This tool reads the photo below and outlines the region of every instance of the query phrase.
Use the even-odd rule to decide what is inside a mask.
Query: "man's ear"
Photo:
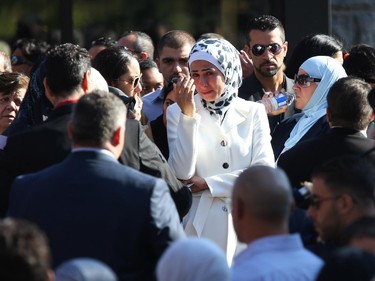
[[[44,78],[43,81],[44,88],[45,90],[45,94],[48,100],[54,105],[55,105],[55,101],[54,96],[47,82],[46,78]]]
[[[72,122],[70,119],[69,122],[67,124],[67,131],[69,139],[72,140],[73,138],[73,134],[72,130],[73,130],[72,126]]]
[[[113,134],[111,142],[113,146],[118,146],[121,142],[121,140],[123,136],[121,132],[122,128],[123,127],[118,127],[120,128],[117,128]]]
[[[353,198],[349,195],[345,193],[343,193],[338,200],[337,205],[338,203],[339,212],[342,214],[346,214],[351,212],[353,208],[354,205]]]
[[[331,112],[329,108],[327,107],[326,111],[327,113],[327,120],[330,126],[332,127],[331,120]]]
[[[82,83],[82,87],[85,93],[89,91],[90,89],[91,91],[90,87],[91,85],[90,80],[91,76],[91,72],[89,69],[84,75]]]
[[[140,58],[141,60],[145,60],[149,58],[149,55],[145,52],[141,52],[140,54]]]

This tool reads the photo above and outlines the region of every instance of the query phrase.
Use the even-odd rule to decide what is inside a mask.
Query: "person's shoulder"
[[[237,111],[247,114],[258,111],[264,109],[264,105],[258,102],[254,102],[252,101],[246,100],[240,97],[238,97],[234,99],[233,103]]]
[[[148,103],[146,102],[151,102],[155,100],[161,95],[162,89],[156,89],[155,91],[147,94],[142,97],[142,101]]]

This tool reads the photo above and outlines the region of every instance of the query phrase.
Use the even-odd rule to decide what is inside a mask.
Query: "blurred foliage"
[[[119,37],[125,30],[139,30],[149,33],[156,42],[165,31],[173,29],[183,29],[197,36],[205,32],[219,32],[229,39],[235,40],[240,39],[239,31],[242,21],[250,15],[263,12],[268,8],[267,1],[257,0],[134,0],[73,0],[73,23],[77,39],[85,41],[77,43],[86,44],[101,36]],[[14,37],[30,32],[30,36],[50,41],[56,40],[61,20],[61,0],[1,0],[0,7],[0,39],[11,41]],[[224,12],[220,9],[230,9]]]

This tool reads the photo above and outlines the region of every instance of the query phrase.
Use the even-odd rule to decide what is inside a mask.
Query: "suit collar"
[[[53,120],[62,116],[69,114],[70,115],[73,111],[73,107],[74,109],[75,104],[71,103],[67,104],[66,104],[52,110],[50,114],[48,115],[48,119],[45,121]]]

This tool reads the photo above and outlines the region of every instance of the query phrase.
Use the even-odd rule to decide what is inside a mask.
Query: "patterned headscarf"
[[[197,42],[193,47],[190,54],[188,62],[190,67],[193,62],[199,60],[207,61],[214,65],[225,77],[225,86],[224,91],[219,98],[212,102],[208,102],[203,99],[201,99],[203,106],[212,114],[223,115],[226,111],[232,100],[237,97],[238,89],[242,82],[242,69],[238,50],[230,43],[223,39],[204,39]]]

